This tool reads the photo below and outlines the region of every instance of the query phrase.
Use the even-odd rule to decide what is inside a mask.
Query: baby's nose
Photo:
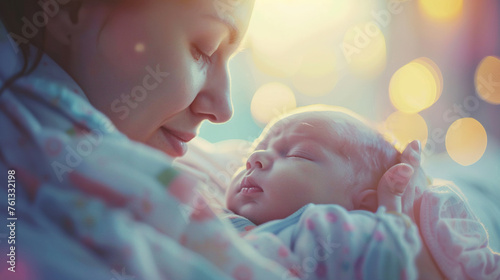
[[[262,169],[263,167],[262,163],[259,161],[257,160],[252,163],[251,163],[248,161],[246,165],[247,170],[250,170],[252,167]]]
[[[255,151],[248,159],[246,165],[247,170],[254,169],[264,169],[269,167],[270,161],[267,157],[264,151]]]

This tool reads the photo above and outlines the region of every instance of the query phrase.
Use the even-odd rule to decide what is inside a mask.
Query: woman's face
[[[82,88],[94,106],[109,117],[120,130],[132,139],[145,143],[175,157],[183,155],[186,151],[186,143],[194,137],[201,122],[206,119],[218,123],[228,121],[232,114],[232,107],[229,93],[228,60],[236,50],[247,27],[253,6],[253,0],[143,0],[129,1],[109,7],[104,4],[84,3],[80,11],[80,18],[87,19],[81,24],[81,32],[71,38],[68,70]]]

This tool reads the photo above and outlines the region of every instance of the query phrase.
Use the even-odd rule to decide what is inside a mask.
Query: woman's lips
[[[170,132],[172,135],[176,137],[182,141],[187,143],[188,142],[192,140],[196,135],[196,134],[188,132],[184,132],[172,130],[166,128],[166,130]]]
[[[192,133],[188,133],[176,131],[171,130],[164,127],[161,127],[160,129],[167,143],[169,143],[172,148],[170,155],[175,157],[179,157],[184,155],[187,151],[187,147],[186,143],[193,139],[196,135]]]

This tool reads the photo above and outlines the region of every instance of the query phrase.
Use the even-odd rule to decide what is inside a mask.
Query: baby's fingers
[[[395,211],[401,213],[402,209],[402,197],[414,171],[410,165],[403,163],[394,166],[384,173],[379,183],[377,191],[378,199],[379,206],[385,206],[388,211]]]
[[[421,145],[419,140],[415,140],[413,141],[407,145],[402,154],[401,158],[401,162],[409,164],[415,169],[416,169],[420,166],[421,154]]]

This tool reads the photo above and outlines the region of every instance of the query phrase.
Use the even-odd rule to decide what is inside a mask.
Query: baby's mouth
[[[255,183],[255,181],[250,177],[244,177],[242,181],[240,187],[240,192],[243,194],[248,194],[259,193],[263,192],[263,189]]]

